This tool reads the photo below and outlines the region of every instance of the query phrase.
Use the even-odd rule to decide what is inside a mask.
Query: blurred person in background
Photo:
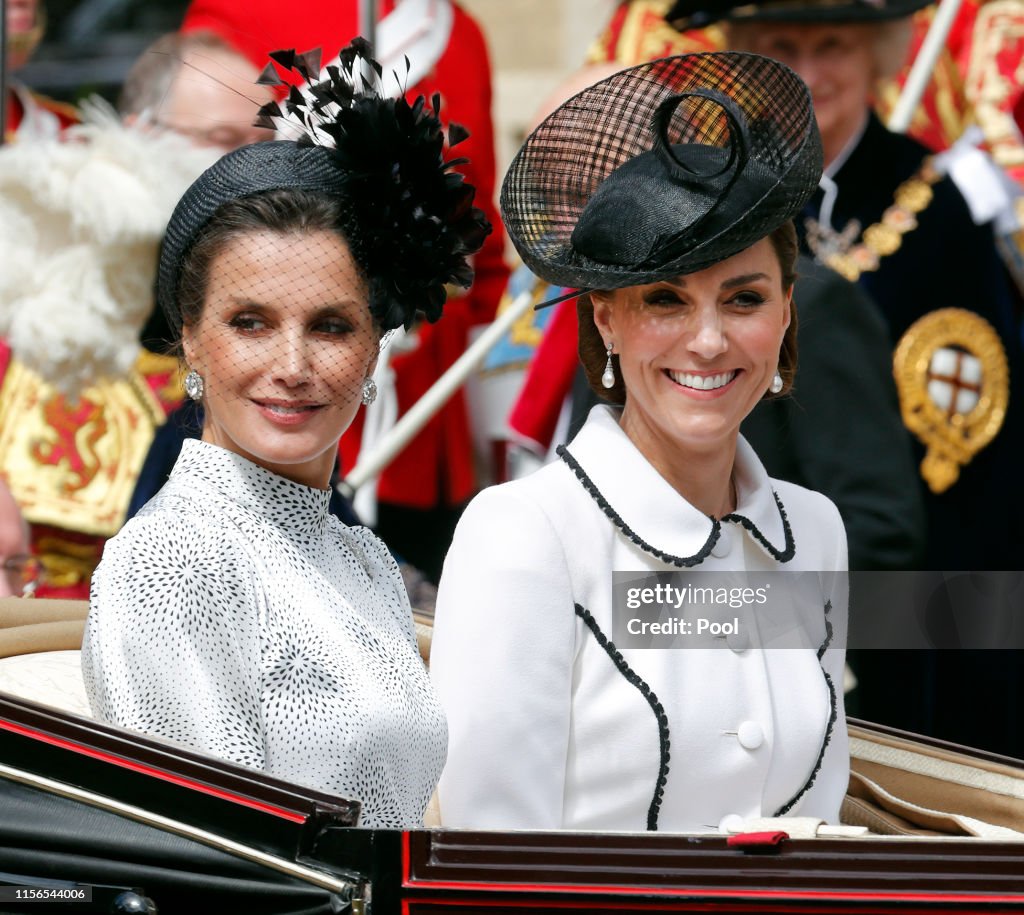
[[[410,96],[441,94],[441,119],[467,127],[470,137],[461,148],[470,162],[461,169],[477,190],[476,201],[496,228],[474,259],[475,281],[469,292],[452,291],[444,323],[415,325],[403,338],[392,341],[390,355],[379,362],[376,378],[381,394],[372,410],[360,414],[341,445],[343,472],[348,472],[390,426],[417,401],[466,349],[471,328],[492,321],[509,273],[504,261],[504,236],[494,203],[495,169],[490,60],[481,29],[468,13],[451,0],[380,0],[375,53],[387,78],[394,70]],[[371,483],[356,493],[355,508],[391,548],[436,581],[453,529],[465,504],[478,488],[468,412],[461,389],[382,472],[374,487]],[[302,0],[285,10],[268,0],[240,4],[232,0],[193,0],[183,20],[182,31],[211,30],[245,54],[256,66],[263,67],[270,52],[278,48],[321,49],[322,64],[328,64],[348,40],[359,32],[359,3],[355,0]],[[412,68],[406,77],[406,56]]]
[[[0,577],[0,597],[21,596],[29,596],[34,591],[36,562],[30,553],[29,536],[29,529],[6,483],[0,478],[0,565],[3,573]]]
[[[252,126],[260,105],[271,98],[269,90],[256,84],[259,70],[213,35],[174,35],[162,37],[136,62],[123,88],[124,125],[95,105],[88,124],[73,129],[79,142],[58,144],[55,138],[24,139],[0,153],[0,231],[7,258],[0,282],[0,467],[31,526],[33,551],[42,563],[39,596],[85,598],[105,540],[120,529],[156,431],[169,432],[172,465],[188,422],[164,420],[183,401],[176,361],[165,354],[171,335],[152,300],[155,249],[178,196],[203,169],[232,146],[272,138],[272,131]],[[66,195],[53,194],[50,180],[64,174]],[[19,232],[20,220],[28,220],[38,231]]]
[[[4,127],[4,140],[57,138],[64,128],[75,122],[77,118],[73,107],[42,96],[13,79],[11,75],[26,64],[41,40],[45,30],[45,17],[42,0],[6,0],[6,25],[7,35],[5,85],[2,90],[6,93],[6,123]]]
[[[258,83],[259,69],[216,34],[207,32],[175,33],[162,36],[142,53],[127,75],[118,102],[118,109],[127,124],[142,122],[180,134],[195,145],[215,148],[224,154],[246,144],[273,139],[272,131],[254,124],[259,107],[272,99],[272,91]]]

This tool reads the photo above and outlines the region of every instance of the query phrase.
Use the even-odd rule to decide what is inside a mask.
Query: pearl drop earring
[[[606,389],[610,389],[615,386],[616,380],[614,369],[612,361],[613,344],[610,342],[606,344],[607,355],[607,359],[604,371],[601,377],[602,386]]]

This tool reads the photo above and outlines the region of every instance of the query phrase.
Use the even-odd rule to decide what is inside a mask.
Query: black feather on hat
[[[807,87],[789,68],[768,58],[744,53],[708,53],[666,58],[625,70],[588,88],[558,107],[527,139],[510,166],[501,191],[501,214],[519,254],[534,273],[550,283],[578,289],[610,289],[643,284],[699,271],[744,250],[797,214],[818,184],[822,168],[821,145]]]

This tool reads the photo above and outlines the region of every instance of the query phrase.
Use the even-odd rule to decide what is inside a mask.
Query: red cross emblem
[[[954,414],[967,415],[976,406],[980,398],[982,387],[982,363],[977,357],[958,347],[942,347],[935,351],[930,361],[927,376],[928,392],[932,401],[951,418]]]

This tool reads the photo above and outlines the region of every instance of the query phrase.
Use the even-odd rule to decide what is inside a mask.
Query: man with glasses
[[[273,131],[254,125],[259,107],[273,98],[269,88],[257,84],[259,68],[210,31],[189,33],[173,33],[163,36],[144,51],[127,75],[118,104],[119,111],[128,125],[139,121],[174,131],[198,146],[210,147],[225,153],[246,144],[273,139]]]

